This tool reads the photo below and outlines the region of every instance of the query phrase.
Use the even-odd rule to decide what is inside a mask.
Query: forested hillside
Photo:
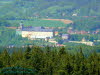
[[[75,53],[77,54],[72,54],[67,51],[71,50],[71,47],[63,48],[65,47],[60,48],[52,47],[54,48],[48,47],[44,47],[42,48],[37,46],[33,46],[33,48],[27,47],[23,52],[23,49],[13,48],[14,52],[9,54],[9,51],[11,51],[11,48],[10,50],[8,49],[2,50],[4,51],[0,53],[0,75],[6,74],[7,75],[14,73],[14,75],[22,75],[20,74],[24,75],[28,74],[26,75],[99,75],[100,73],[100,54],[98,54],[94,52],[89,55],[88,56],[88,57],[85,56],[83,52],[84,50],[88,51],[92,49],[90,48],[82,47],[78,47],[78,52]],[[96,50],[100,47],[96,48],[93,49]],[[85,48],[87,49],[84,49]],[[15,51],[16,50],[18,51]]]
[[[52,18],[59,17],[63,17],[70,16],[75,13],[77,13],[79,17],[80,16],[100,16],[100,1],[98,0],[81,0],[83,1],[79,0],[0,0],[0,12],[1,10],[0,15],[1,15],[0,17],[2,16],[10,18],[21,17],[54,17]]]

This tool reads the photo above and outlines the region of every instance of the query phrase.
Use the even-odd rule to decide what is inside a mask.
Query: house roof
[[[69,34],[62,34],[62,36],[69,36]]]

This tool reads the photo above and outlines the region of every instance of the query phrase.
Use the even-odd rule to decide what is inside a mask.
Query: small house
[[[69,38],[69,34],[62,34],[62,39],[65,40],[65,39],[68,40]]]

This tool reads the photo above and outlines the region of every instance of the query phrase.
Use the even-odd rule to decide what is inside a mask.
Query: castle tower
[[[20,23],[20,27],[18,28],[22,29],[24,26],[24,25],[22,21]]]

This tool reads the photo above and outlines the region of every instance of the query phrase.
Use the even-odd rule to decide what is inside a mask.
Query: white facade
[[[77,13],[73,14],[71,15],[73,16],[77,16]]]
[[[52,38],[53,36],[53,32],[41,32],[29,31],[22,31],[22,37],[27,37],[31,39],[38,38],[43,38],[44,39],[48,37]]]
[[[94,46],[94,43],[90,41],[85,42],[79,41],[70,41],[68,42],[76,43],[80,43],[85,44],[90,46]]]

